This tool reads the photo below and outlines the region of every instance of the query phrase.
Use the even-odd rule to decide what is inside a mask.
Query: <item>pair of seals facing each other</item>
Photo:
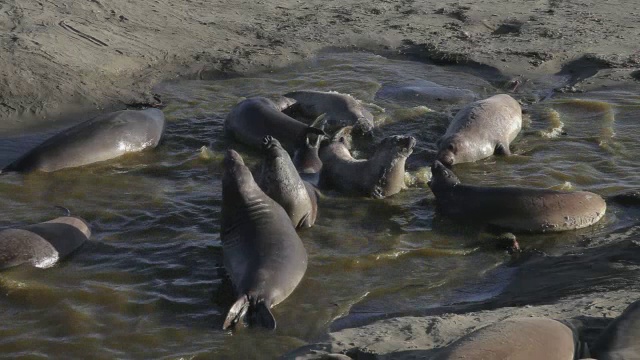
[[[163,111],[152,108],[143,110],[124,110],[102,115],[69,128],[50,138],[5,168],[3,171],[18,171],[27,172],[35,170],[50,172],[65,168],[80,166],[115,158],[130,152],[134,152],[156,147],[162,138],[165,126],[165,119]]]
[[[472,359],[480,360],[573,360],[577,348],[576,339],[572,331],[569,327],[558,321],[546,318],[515,318],[501,321],[473,332],[443,349],[435,359],[440,360]]]
[[[46,268],[54,265],[58,260],[62,259],[80,247],[91,235],[90,226],[82,219],[77,217],[65,216],[45,222],[15,229],[7,229],[0,231],[0,269],[5,269],[27,263],[39,268]]]
[[[606,210],[606,204],[603,198],[596,194],[584,191],[567,192],[544,189],[535,189],[511,187],[486,187],[466,185],[461,184],[458,178],[452,171],[436,160],[432,166],[432,177],[428,185],[435,196],[438,211],[444,215],[462,220],[471,220],[515,231],[526,232],[555,232],[578,229],[592,225],[599,221],[604,215]]]
[[[610,324],[596,340],[591,348],[591,354],[596,358],[600,360],[635,360],[640,359],[640,300],[638,300],[628,306],[625,311]]]
[[[233,284],[237,299],[230,309],[223,325],[225,330],[243,318],[251,325],[256,324],[273,330],[277,325],[270,309],[288,297],[300,282],[307,268],[307,253],[302,242],[284,209],[261,190],[240,155],[233,150],[228,150],[224,160],[221,236],[223,251],[224,265]]]
[[[471,103],[458,112],[449,125],[445,133],[437,142],[438,151],[436,159],[450,168],[455,163],[472,162],[488,157],[493,154],[499,154],[510,155],[509,145],[513,141],[520,131],[522,126],[522,111],[518,102],[510,96],[505,94],[499,94],[486,99]]]
[[[402,136],[396,135],[385,138],[376,146],[376,150],[368,160],[353,158],[349,150],[350,146],[344,134],[348,128],[338,133],[331,142],[320,149],[319,155],[323,165],[319,180],[321,188],[331,188],[346,194],[368,196],[376,198],[382,198],[393,195],[405,188],[405,161],[411,155],[417,140],[411,136]]]

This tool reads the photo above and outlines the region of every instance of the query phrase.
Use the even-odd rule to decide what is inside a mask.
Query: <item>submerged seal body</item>
[[[432,177],[429,185],[436,198],[438,211],[444,215],[463,220],[468,220],[486,223],[514,231],[531,232],[554,232],[578,229],[592,225],[599,221],[604,216],[606,209],[606,204],[603,198],[596,194],[584,191],[566,192],[553,190],[510,187],[488,187],[463,185],[452,171],[436,160],[432,166]]]
[[[297,102],[291,107],[308,117],[315,118],[325,114],[326,130],[333,131],[348,126],[353,126],[355,132],[368,133],[374,128],[373,116],[358,100],[349,95],[336,92],[306,91],[294,91],[284,95],[285,97],[293,99]]]
[[[471,103],[457,113],[444,134],[437,142],[438,149],[437,160],[448,166],[458,163],[473,162],[488,157],[493,154],[510,154],[509,145],[520,132],[522,125],[522,111],[518,102],[510,96],[505,94],[499,94],[486,99]]]
[[[558,321],[545,318],[517,318],[504,320],[477,330],[465,336],[443,350],[436,359],[441,360],[471,359],[480,360],[573,360],[576,344],[574,334],[570,328]]]
[[[162,138],[165,126],[165,117],[160,109],[147,109],[145,110],[124,110],[102,115],[67,129],[50,138],[4,169],[4,171],[22,171],[26,172],[36,170],[49,172],[71,167],[75,167],[112,159],[130,152],[134,152],[156,147]]]
[[[596,358],[600,360],[635,360],[640,359],[640,300],[638,300],[628,306],[623,313],[610,324],[596,340],[591,349],[591,353]]]
[[[87,223],[78,217],[64,216],[45,222],[16,229],[7,229],[0,232],[0,269],[5,269],[27,263],[40,268],[52,267],[58,260],[62,259],[80,247],[91,236],[91,231]]]
[[[416,81],[404,84],[386,84],[377,91],[375,96],[377,99],[390,100],[397,102],[407,103],[411,105],[429,105],[435,103],[443,103],[450,104],[467,103],[476,100],[476,95],[473,91],[464,89],[443,86],[433,82],[427,81]]]
[[[224,165],[221,234],[224,264],[232,282],[238,298],[229,311],[223,326],[225,330],[244,317],[250,323],[273,329],[277,326],[270,309],[289,296],[301,280],[307,268],[307,253],[289,217],[283,208],[263,192],[255,181],[250,171],[236,151],[229,150],[225,156]]]
[[[323,167],[320,176],[320,186],[329,187],[351,195],[360,195],[381,198],[395,194],[405,188],[405,163],[408,156],[410,156],[416,143],[416,139],[411,136],[401,136],[395,135],[384,139],[376,148],[375,153],[367,160],[353,158],[343,138],[335,139],[320,149],[320,157],[323,163]]]
[[[317,198],[314,192],[310,193],[304,181],[302,180],[289,155],[275,138],[268,136],[263,139],[263,149],[265,153],[259,184],[262,190],[271,198],[283,207],[291,219],[292,223],[296,228],[311,227],[315,222],[317,214]]]
[[[299,146],[304,143],[307,133],[325,134],[322,130],[307,125],[281,112],[281,107],[289,104],[286,101],[279,105],[268,99],[263,97],[254,97],[242,101],[233,108],[225,119],[224,128],[227,135],[244,144],[252,147],[256,149],[260,149],[265,136],[270,135],[278,139],[291,154]]]

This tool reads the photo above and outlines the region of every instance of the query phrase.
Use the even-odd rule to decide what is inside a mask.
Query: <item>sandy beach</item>
[[[576,92],[602,86],[621,86],[640,83],[640,22],[640,4],[631,1],[547,0],[426,2],[413,0],[387,1],[256,0],[189,1],[92,0],[7,0],[0,3],[0,126],[4,129],[19,129],[33,123],[84,118],[101,111],[138,105],[158,105],[166,102],[153,90],[160,82],[178,79],[219,79],[277,68],[306,60],[327,49],[359,50],[443,64],[473,65],[509,85],[511,79],[520,79],[520,84],[546,79],[556,91]],[[640,296],[640,283],[621,282],[615,275],[638,276],[640,269],[640,249],[637,226],[626,230],[623,247],[592,250],[606,242],[595,238],[585,252],[593,251],[593,257],[586,256],[568,272],[575,275],[555,284],[554,297],[537,294],[542,286],[533,275],[572,261],[571,254],[525,261],[501,296],[479,304],[429,309],[419,314],[383,313],[335,323],[327,337],[285,356],[289,358],[319,358],[328,353],[343,353],[357,359],[397,359],[430,358],[440,349],[475,329],[514,316],[542,316],[567,321],[587,341],[591,341],[606,324]],[[553,85],[554,74],[566,75],[567,81]],[[589,266],[590,259],[599,266]]]

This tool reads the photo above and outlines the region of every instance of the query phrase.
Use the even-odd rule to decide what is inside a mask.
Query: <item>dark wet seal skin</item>
[[[429,185],[436,198],[437,209],[441,214],[464,221],[478,222],[517,232],[554,232],[578,229],[592,225],[599,221],[604,216],[606,209],[606,203],[599,195],[584,191],[566,192],[543,189],[538,189],[511,187],[488,187],[463,185],[452,171],[436,160],[432,166],[432,176]]]
[[[486,99],[471,103],[458,112],[448,127],[445,133],[437,142],[438,152],[436,159],[448,167],[458,163],[473,162],[488,157],[494,154],[507,155],[511,154],[509,146],[521,130],[522,124],[522,111],[518,102],[510,96],[505,94],[499,94]]]
[[[50,267],[76,250],[87,241],[91,234],[90,226],[81,218],[68,216],[64,216],[45,222],[16,229],[7,229],[0,232],[0,270],[24,264],[29,264],[35,267],[44,268]]]
[[[75,167],[112,159],[130,152],[135,152],[156,147],[162,139],[165,127],[165,118],[163,112],[158,109],[148,109],[144,110],[124,110],[102,115],[67,129],[47,140],[5,168],[3,171],[18,171],[27,172],[36,170],[50,172],[66,168]]]
[[[440,351],[435,360],[474,359],[485,360],[573,360],[576,347],[576,340],[572,330],[561,322],[546,318],[512,318],[486,326],[467,335]]]
[[[591,355],[600,360],[614,360],[640,359],[640,299],[630,304],[621,315],[616,318],[603,332],[596,340],[591,348]]]
[[[306,117],[315,118],[323,114],[326,114],[326,130],[332,132],[337,130],[346,126],[353,126],[356,133],[370,133],[374,126],[373,115],[362,105],[360,101],[347,94],[343,94],[336,92],[309,91],[294,91],[283,95],[286,97],[295,100],[295,104],[291,106],[293,112],[298,112]]]
[[[416,139],[411,136],[401,136],[395,135],[384,139],[376,148],[375,153],[367,160],[353,158],[350,153],[346,137],[335,138],[320,150],[320,157],[323,163],[320,179],[320,188],[330,188],[346,194],[358,196],[368,196],[376,198],[382,198],[393,195],[405,188],[405,161],[411,154],[416,143]]]
[[[263,140],[265,136],[270,135],[278,139],[289,153],[293,153],[295,149],[304,143],[308,133],[324,135],[324,131],[307,125],[281,112],[283,106],[287,106],[290,102],[285,101],[281,101],[277,104],[267,98],[261,97],[254,97],[242,101],[233,108],[225,119],[224,127],[226,135],[244,144],[252,147],[256,149],[261,149]]]
[[[287,152],[282,147],[278,140],[270,136],[266,136],[263,140],[263,146],[264,160],[262,164],[261,174],[259,184],[262,190],[270,197],[283,207],[291,219],[293,225],[297,228],[305,228],[313,226],[315,222],[317,214],[317,197],[315,192],[310,192],[299,174]]]
[[[256,325],[272,329],[276,329],[276,322],[270,309],[284,300],[293,292],[303,277],[307,267],[307,253],[289,217],[283,208],[263,192],[255,181],[250,171],[239,154],[233,150],[228,150],[224,161],[221,237],[225,267],[233,285],[237,299],[230,309],[222,327],[226,330],[244,318],[249,325]]]

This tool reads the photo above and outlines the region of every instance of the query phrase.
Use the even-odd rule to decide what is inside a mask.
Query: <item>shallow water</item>
[[[161,86],[168,123],[164,143],[154,151],[130,155],[100,164],[48,174],[4,174],[0,179],[2,228],[39,222],[61,215],[53,206],[62,205],[91,222],[93,238],[69,259],[48,270],[17,268],[0,273],[0,307],[4,309],[0,330],[0,354],[10,358],[28,355],[37,357],[96,358],[272,358],[325,335],[332,320],[345,315],[407,311],[463,301],[480,301],[501,292],[505,284],[486,275],[509,258],[481,236],[479,229],[434,217],[434,198],[424,183],[425,169],[435,155],[435,141],[445,131],[450,115],[462,106],[458,97],[423,96],[421,100],[374,95],[383,86],[431,82],[444,86],[469,90],[481,99],[504,90],[462,68],[447,68],[367,54],[325,54],[310,62],[247,77],[215,81],[183,81]],[[317,226],[299,233],[309,253],[309,267],[301,284],[287,300],[273,309],[279,327],[273,334],[259,329],[241,328],[233,334],[220,330],[228,304],[228,289],[223,285],[222,258],[219,230],[223,149],[233,145],[252,166],[260,161],[259,153],[225,140],[222,132],[224,116],[239,99],[257,95],[272,97],[297,89],[332,90],[349,93],[371,105],[379,126],[373,141],[392,134],[410,134],[418,137],[418,145],[408,164],[418,181],[404,192],[384,200],[343,198],[330,193],[322,200]],[[456,165],[455,172],[466,183],[588,190],[605,196],[640,187],[640,142],[640,100],[637,89],[610,89],[598,92],[557,95],[528,107],[527,125],[511,146],[516,155],[508,158],[493,157],[471,164]],[[638,222],[639,212],[610,204],[604,220],[591,228],[558,234],[519,236],[520,245],[555,254],[579,247],[583,239],[601,236]],[[61,127],[32,129],[26,134],[5,134],[0,141],[0,164],[5,165]],[[563,79],[549,77],[513,96],[525,99],[541,99],[549,93],[547,85]],[[364,157],[371,145],[363,144],[359,152]],[[212,150],[202,157],[203,145]]]

